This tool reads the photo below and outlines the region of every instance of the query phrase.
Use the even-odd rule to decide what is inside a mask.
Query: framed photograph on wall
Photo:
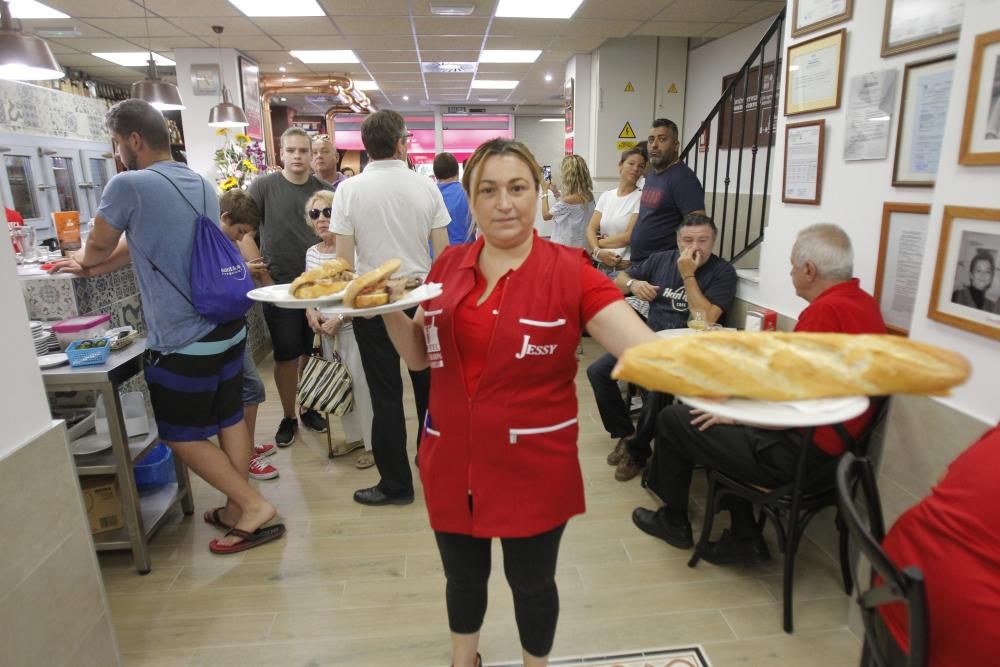
[[[917,289],[922,267],[930,209],[930,205],[922,204],[886,202],[883,206],[882,223],[874,292],[874,297],[879,304],[888,332],[899,335],[908,335],[914,311]]]
[[[786,66],[785,116],[839,108],[842,78],[842,68],[846,37],[846,30],[842,29],[835,32],[819,36],[789,47],[787,53]]]
[[[997,277],[997,263],[1000,256],[1000,209],[993,209],[945,206],[928,315],[930,319],[995,339],[1000,341],[1000,281]]]
[[[821,196],[825,132],[825,119],[786,125],[782,201],[786,203],[819,205]]]
[[[253,139],[259,141],[263,141],[262,106],[259,82],[259,68],[257,63],[241,55],[239,61],[242,104],[248,123],[245,133]]]
[[[967,165],[1000,165],[1000,29],[976,36],[959,153],[959,163]]]
[[[886,0],[881,53],[884,57],[958,39],[967,0]]]
[[[955,56],[952,54],[925,61],[909,63],[905,66],[900,113],[893,170],[892,185],[904,187],[932,187],[935,181],[941,150],[948,105],[954,76]]]
[[[794,0],[792,15],[792,37],[798,37],[848,20],[852,17],[854,0]]]

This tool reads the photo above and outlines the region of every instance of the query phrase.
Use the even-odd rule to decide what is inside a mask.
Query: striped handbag
[[[308,359],[297,386],[297,401],[303,409],[311,409],[324,414],[333,414],[339,417],[352,410],[354,402],[351,375],[335,348],[331,359],[327,359],[322,356],[317,336],[312,355]]]

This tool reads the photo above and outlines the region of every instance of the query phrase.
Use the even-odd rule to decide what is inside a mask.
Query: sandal
[[[218,507],[206,511],[203,516],[204,521],[210,525],[227,531],[231,529],[232,527],[221,520],[221,514],[225,508],[223,507]]]
[[[366,451],[358,456],[354,464],[357,469],[366,469],[375,465],[374,457],[371,453]]]
[[[282,537],[287,532],[283,523],[266,524],[251,533],[237,528],[232,528],[227,531],[225,536],[233,535],[239,537],[241,541],[231,545],[221,545],[217,539],[212,540],[209,545],[210,551],[216,554],[223,555],[241,552],[253,548]]]

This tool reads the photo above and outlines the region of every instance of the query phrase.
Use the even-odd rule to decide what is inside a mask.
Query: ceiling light
[[[40,3],[33,0],[9,0],[9,4],[12,17],[18,19],[60,19],[71,18],[69,15]]]
[[[65,74],[46,42],[38,37],[23,34],[14,24],[8,2],[1,2],[0,7],[0,79],[25,80],[49,80],[63,78]]]
[[[537,121],[540,122],[564,122],[565,120],[564,118],[560,117],[557,118],[541,118]]]
[[[403,95],[402,99],[404,100],[402,101],[409,101],[409,99],[410,99],[408,95]]]
[[[63,27],[39,28],[34,29],[35,34],[40,37],[52,39],[72,38],[81,37],[82,33],[74,26]]]
[[[242,108],[230,102],[229,95],[224,79],[224,68],[220,68],[221,95],[222,101],[210,109],[209,119],[207,124],[212,127],[233,128],[246,127],[249,123]],[[217,36],[218,60],[222,63],[221,44],[221,35],[224,30],[223,26],[216,25],[211,27]]]
[[[156,56],[151,49],[148,22],[148,14],[144,0],[142,4],[144,16],[148,55],[146,79],[132,84],[131,89],[131,98],[143,100],[161,111],[170,110],[181,110],[185,108],[178,89],[176,85],[161,80],[158,75],[156,67]],[[174,65],[174,61],[168,61],[170,65]],[[93,54],[99,57],[105,57],[98,54]]]
[[[451,5],[435,4],[431,3],[430,8],[431,14],[441,16],[467,16],[472,14],[475,10],[475,6],[466,4],[458,5]]]
[[[553,76],[552,75],[547,73],[544,78],[546,80],[544,81],[550,82],[553,80]]]
[[[358,63],[359,61],[355,53],[350,50],[295,50],[290,52],[292,56],[307,64],[325,64],[329,63],[340,64]]]
[[[279,72],[286,72],[287,70],[288,69],[284,66],[279,66],[278,69]]]
[[[516,80],[486,80],[476,79],[471,82],[471,89],[513,89],[520,83]]]
[[[568,19],[574,14],[583,0],[545,0],[541,2],[537,0],[500,0],[494,16],[501,17],[528,18],[545,18]]]
[[[356,90],[361,91],[371,91],[380,89],[377,82],[369,80],[353,80],[353,86]]]
[[[278,99],[282,102],[287,102],[287,98],[286,97],[282,97]]]
[[[174,66],[176,63],[172,60],[156,53],[134,52],[103,52],[90,54],[97,57],[125,67],[139,67],[147,65],[151,56],[157,66]]]
[[[230,0],[228,1],[248,17],[298,17],[321,16],[325,15],[322,9],[315,0],[281,0],[281,2],[274,2],[274,0]]]
[[[531,63],[535,62],[542,52],[539,50],[482,50],[479,60],[480,63]]]

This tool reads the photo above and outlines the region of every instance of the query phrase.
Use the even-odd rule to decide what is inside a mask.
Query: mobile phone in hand
[[[542,171],[543,179],[547,182],[551,182],[551,165],[542,165]]]

